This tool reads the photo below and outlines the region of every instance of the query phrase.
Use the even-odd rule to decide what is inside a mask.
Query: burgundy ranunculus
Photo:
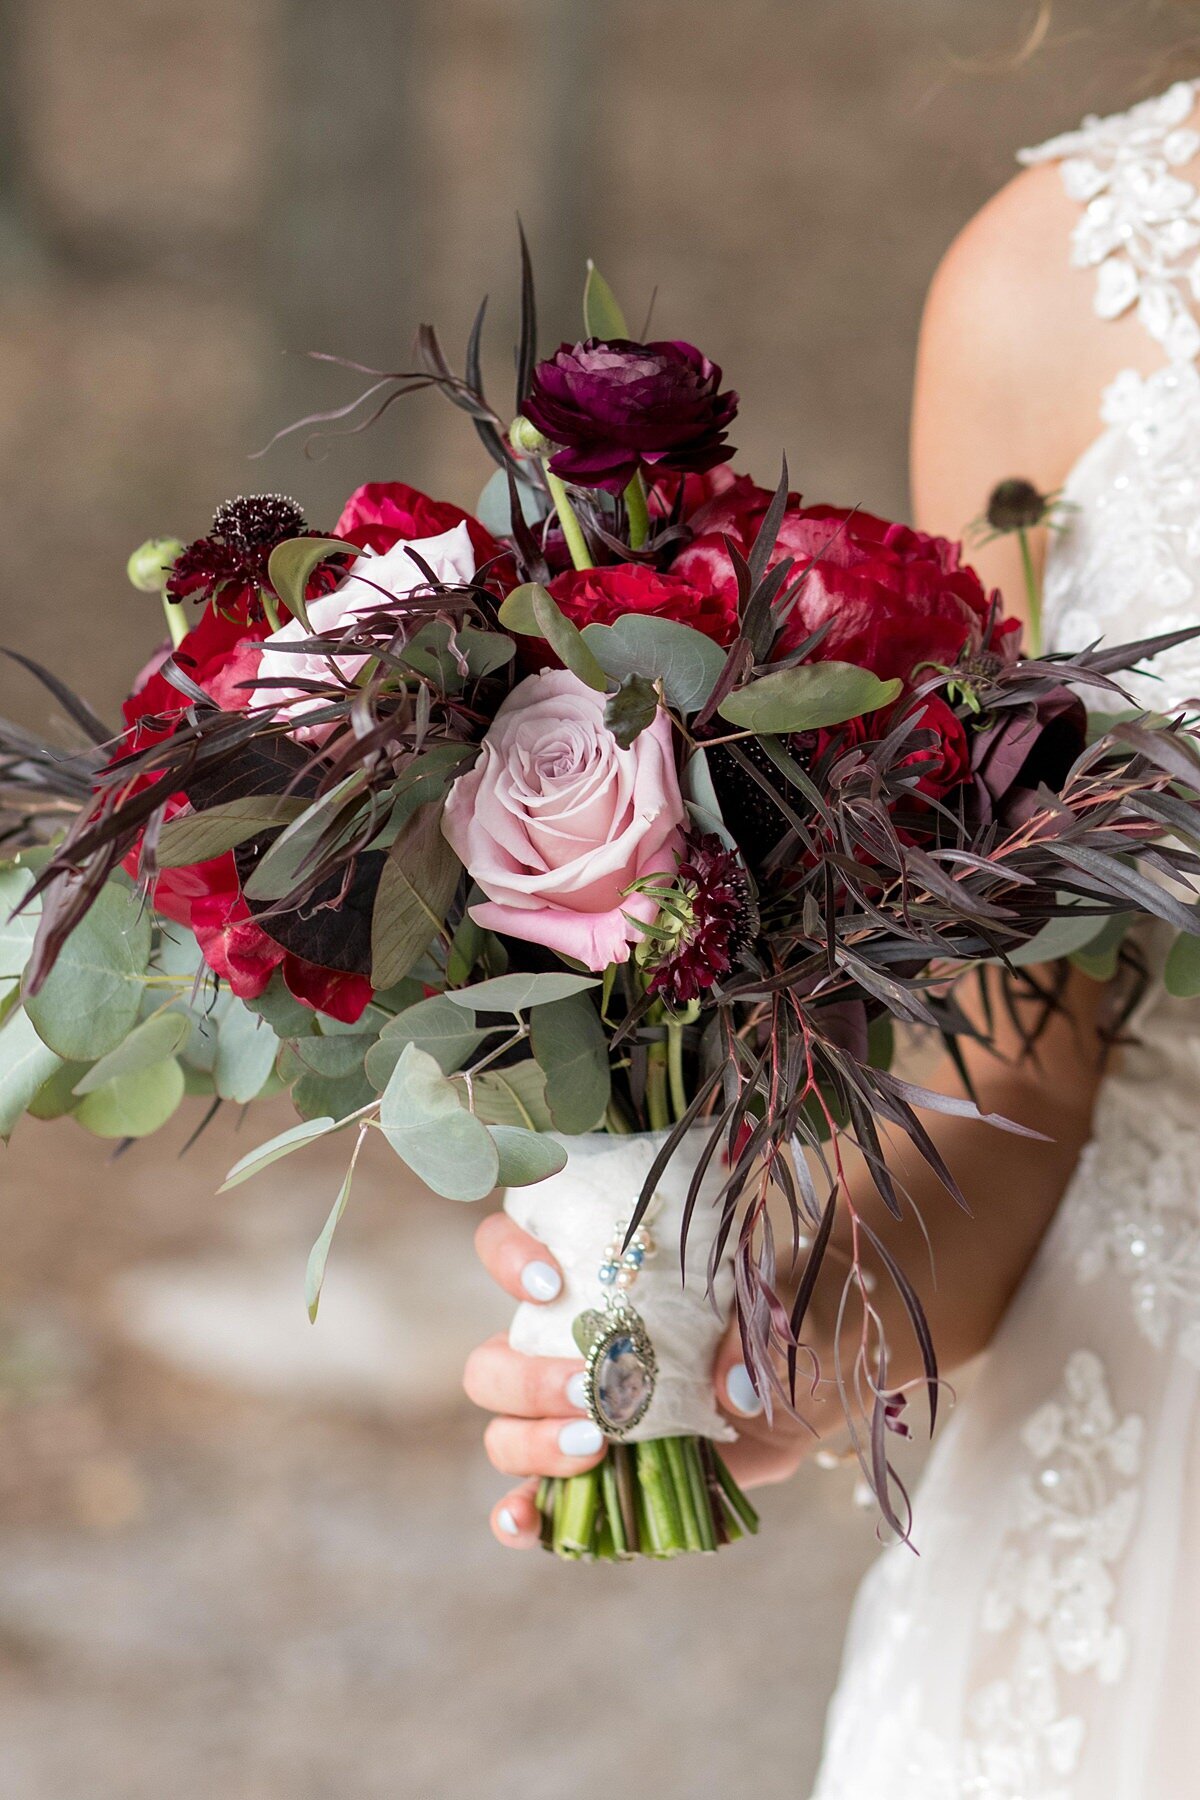
[[[1035,704],[1000,711],[993,726],[974,735],[972,754],[978,800],[985,822],[995,817],[1005,827],[1020,825],[1039,809],[1037,790],[1041,785],[1060,793],[1071,767],[1086,744],[1087,711],[1080,697],[1063,684],[1049,689]]]
[[[666,619],[689,626],[727,647],[737,630],[736,600],[732,605],[725,596],[695,588],[673,573],[663,575],[643,565],[627,563],[581,571],[571,570],[559,575],[550,583],[549,591],[564,614],[580,629],[591,623],[608,625],[623,614],[634,613]]]
[[[362,485],[353,492],[343,508],[332,535],[381,554],[401,540],[409,541],[439,535],[465,523],[479,567],[504,555],[504,548],[478,520],[455,503],[434,500],[419,490],[400,482],[375,482]]]
[[[719,391],[723,371],[691,345],[677,340],[640,344],[624,339],[606,341],[593,338],[574,346],[563,343],[553,357],[537,365],[524,410],[529,420],[557,449],[549,464],[554,473],[573,484],[620,493],[640,469],[702,472],[728,460],[735,452],[724,440],[737,411],[736,393]]]
[[[326,969],[284,950],[256,924],[243,897],[232,852],[193,865],[162,870],[155,877],[153,899],[156,911],[193,931],[206,961],[239,998],[252,999],[263,992],[277,966],[293,996],[316,1009],[350,1024],[360,1017],[371,997],[371,984],[361,976]],[[260,657],[258,645],[271,628],[262,620],[250,621],[207,608],[174,654],[181,667],[227,712],[246,709]],[[127,751],[142,750],[169,737],[189,701],[152,666],[123,705]],[[136,878],[139,872],[140,845],[124,860],[127,871]],[[179,811],[186,803],[181,795],[168,803],[168,814]]]
[[[830,627],[814,654],[816,659],[848,661],[870,669],[880,677],[908,680],[921,663],[952,665],[962,651],[980,642],[991,604],[976,573],[961,563],[961,546],[861,512],[795,505],[785,514],[772,555],[772,564],[790,556],[799,567],[812,564],[777,641],[777,653],[785,654],[825,623]],[[770,499],[763,489],[752,495],[731,491],[704,508],[692,522],[698,537],[677,557],[672,570],[694,584],[735,594],[736,580],[724,539],[727,534],[742,550],[749,549]],[[992,638],[995,645],[1020,629],[1018,620],[1001,620]]]

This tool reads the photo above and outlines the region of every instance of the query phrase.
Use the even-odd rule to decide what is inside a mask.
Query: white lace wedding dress
[[[1156,984],[1134,1018],[1136,1040],[1100,1089],[1093,1136],[1046,1240],[986,1357],[977,1382],[940,1437],[917,1499],[918,1557],[902,1546],[884,1552],[858,1598],[814,1800],[1191,1800],[1200,1794],[1200,1003],[1174,1001]],[[1059,161],[1067,191],[1082,207],[1072,246],[1075,264],[1096,269],[1095,309],[1109,319],[1133,309],[1166,356],[1154,374],[1122,373],[1102,397],[1102,432],[1068,478],[1069,524],[1051,549],[1046,600],[1048,635],[1057,648],[1079,648],[1101,636],[1113,643],[1200,622],[1200,227],[1200,194],[1179,172],[1200,153],[1199,83],[1187,82],[1115,119],[1088,119],[1080,130],[1022,156],[1025,162]],[[1200,644],[1167,653],[1136,685],[1139,701],[1162,707],[1200,695]]]

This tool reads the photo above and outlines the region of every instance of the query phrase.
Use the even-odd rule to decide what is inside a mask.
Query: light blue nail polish
[[[726,1379],[726,1390],[729,1403],[740,1413],[748,1417],[755,1417],[763,1411],[763,1402],[755,1390],[747,1366],[738,1362],[729,1369]]]
[[[582,1412],[587,1411],[587,1379],[585,1371],[580,1370],[571,1376],[566,1383],[566,1397],[569,1404]]]
[[[497,1522],[502,1532],[513,1537],[519,1536],[519,1528],[513,1513],[507,1508],[501,1508],[497,1515]]]
[[[557,1269],[547,1262],[534,1260],[526,1264],[522,1271],[521,1282],[526,1292],[533,1300],[544,1303],[553,1300],[561,1293],[562,1279]]]
[[[601,1431],[591,1420],[581,1419],[565,1424],[558,1434],[558,1448],[563,1455],[582,1458],[596,1455],[603,1447],[604,1440]]]

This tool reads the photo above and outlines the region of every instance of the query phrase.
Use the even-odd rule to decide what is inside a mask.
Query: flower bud
[[[1000,483],[991,493],[986,510],[987,523],[995,532],[1004,533],[1034,528],[1043,523],[1049,510],[1050,502],[1029,479],[1011,478]]]
[[[521,455],[544,455],[551,447],[550,442],[534,424],[522,415],[518,415],[512,423],[509,433],[509,440],[513,448]]]
[[[132,553],[127,562],[127,575],[134,588],[143,593],[163,593],[174,563],[185,547],[179,539],[172,537],[158,537],[147,540]]]

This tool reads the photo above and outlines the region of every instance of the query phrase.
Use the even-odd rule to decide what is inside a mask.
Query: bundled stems
[[[546,1479],[539,1485],[536,1502],[542,1520],[541,1545],[566,1560],[626,1561],[640,1555],[666,1560],[684,1553],[709,1552],[758,1530],[758,1517],[710,1441],[693,1436],[676,1436],[629,1445],[613,1443],[599,1467],[577,1477]]]

